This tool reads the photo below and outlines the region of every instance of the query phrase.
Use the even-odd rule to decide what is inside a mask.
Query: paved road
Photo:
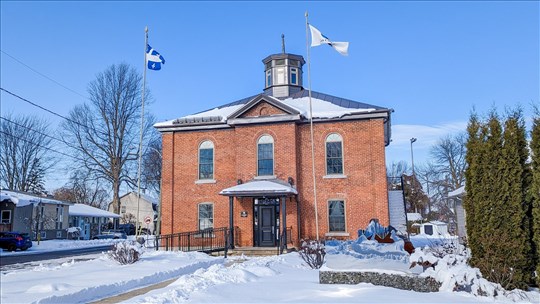
[[[59,251],[48,252],[38,253],[23,253],[4,256],[0,256],[0,266],[10,265],[14,264],[45,260],[55,259],[65,257],[84,255],[106,251],[111,249],[112,245],[106,245],[104,246],[86,248],[70,249]]]

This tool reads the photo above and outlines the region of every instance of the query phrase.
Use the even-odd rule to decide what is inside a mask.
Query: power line
[[[2,119],[10,123],[14,124],[18,126],[26,129],[40,134],[53,139],[61,142],[64,143],[64,141],[55,137],[44,133],[33,129],[24,125],[18,123],[10,120],[4,117],[1,117],[0,115],[0,119]]]
[[[43,110],[61,118],[80,126],[89,129],[87,130],[92,130],[91,128],[78,122],[64,116],[46,108],[35,103],[18,95],[0,87],[0,91],[1,90],[15,97],[32,105]]]
[[[73,93],[78,95],[84,98],[84,99],[88,99],[87,97],[77,92],[62,84],[55,80],[40,72],[29,66],[13,56],[2,50],[0,50],[0,51],[20,64],[26,67],[32,71],[45,78],[66,89],[72,92]]]
[[[84,161],[86,160],[67,154],[56,150],[39,144],[20,137],[16,137],[12,134],[10,134],[0,130],[0,133],[17,139],[17,140],[21,140],[31,144],[33,144],[41,148],[60,154],[80,161]]]

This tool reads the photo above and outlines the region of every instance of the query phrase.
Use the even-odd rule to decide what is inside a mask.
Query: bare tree
[[[76,171],[71,175],[69,183],[58,189],[53,192],[53,195],[55,199],[63,200],[77,203],[89,205],[93,207],[106,210],[108,204],[109,196],[107,192],[104,188],[101,180],[92,178],[92,175],[88,174],[89,173],[81,169]]]
[[[149,144],[145,154],[143,156],[143,161],[142,180],[146,188],[158,194],[160,193],[161,183],[162,156],[161,136],[156,136]]]
[[[13,190],[36,193],[40,194],[44,192],[44,179],[46,174],[53,164],[53,158],[50,151],[52,138],[46,134],[50,134],[47,122],[34,116],[13,116],[9,114],[1,117],[0,124],[0,186]]]
[[[119,213],[120,205],[119,193],[122,183],[134,184],[135,176],[134,172],[135,162],[131,161],[136,159],[136,153],[130,153],[130,147],[138,147],[140,130],[142,92],[141,87],[141,76],[127,64],[110,65],[104,72],[98,74],[95,80],[90,83],[88,88],[90,103],[77,106],[70,112],[69,117],[63,124],[63,139],[74,151],[79,156],[84,159],[82,165],[96,178],[103,178],[111,184],[112,188],[114,213]],[[144,132],[148,134],[154,121],[151,116],[146,114]],[[147,95],[144,100],[148,101]]]
[[[452,136],[447,136],[439,140],[437,144],[431,148],[430,154],[433,159],[435,169],[438,173],[439,177],[438,180],[440,181],[444,180],[449,191],[454,190],[464,185],[465,179],[466,160],[465,162],[466,148],[465,146],[467,139],[466,133],[460,133]]]
[[[392,162],[388,168],[387,166],[387,181],[389,188],[389,189],[396,190],[402,189],[403,185],[401,185],[401,177],[409,171],[408,164],[406,161],[400,161],[398,162]]]

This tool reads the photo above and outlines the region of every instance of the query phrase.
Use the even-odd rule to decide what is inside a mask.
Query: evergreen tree
[[[481,221],[480,216],[480,211],[478,205],[481,195],[480,191],[482,183],[481,178],[482,174],[480,165],[480,161],[482,157],[483,138],[482,131],[482,125],[477,116],[474,112],[470,118],[467,129],[468,135],[466,160],[468,166],[465,172],[466,180],[466,189],[467,193],[463,201],[466,214],[467,240],[472,252],[471,264],[476,265],[482,260],[484,255],[482,250],[480,225]]]
[[[526,201],[528,171],[526,167],[527,155],[527,148],[525,136],[525,129],[521,111],[515,110],[506,120],[502,140],[502,147],[498,164],[498,171],[500,178],[493,180],[498,190],[494,194],[490,203],[494,211],[490,216],[489,229],[496,238],[497,242],[492,239],[487,242],[489,254],[485,256],[492,266],[484,272],[488,278],[503,285],[506,289],[517,288],[525,288],[530,280],[531,263],[529,263],[530,253],[530,233],[527,214],[528,208]]]
[[[503,130],[500,119],[493,109],[486,121],[481,122],[476,115],[472,115],[468,126],[467,157],[468,168],[466,172],[466,195],[464,205],[467,215],[466,220],[469,243],[472,253],[471,264],[479,268],[486,278],[500,284],[506,289],[524,288],[529,281],[532,262],[530,251],[530,235],[528,211],[527,191],[530,183],[527,161],[528,154],[525,136],[525,127],[521,112],[517,109],[506,119]]]
[[[533,247],[535,253],[534,258],[536,265],[536,274],[537,272],[536,281],[537,285],[540,286],[540,113],[537,108],[536,114],[533,120],[530,149],[531,150],[532,170],[532,180],[530,190],[532,201],[532,213],[531,211],[532,223]]]

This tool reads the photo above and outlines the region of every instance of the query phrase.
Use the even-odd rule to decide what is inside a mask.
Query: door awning
[[[289,184],[280,180],[275,179],[273,180],[256,180],[237,185],[229,188],[224,189],[218,194],[226,196],[242,197],[265,196],[291,196],[299,193]]]

